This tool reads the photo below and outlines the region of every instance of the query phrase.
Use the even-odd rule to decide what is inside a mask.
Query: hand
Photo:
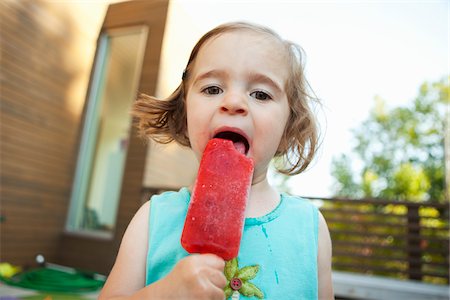
[[[223,272],[225,264],[224,260],[217,256],[212,254],[202,254],[198,255],[193,255],[186,257],[179,261],[171,272],[164,278],[154,284],[157,285],[158,297],[165,299],[193,299],[198,300],[202,299],[209,300],[223,300],[225,297],[223,290],[226,284],[226,279]]]

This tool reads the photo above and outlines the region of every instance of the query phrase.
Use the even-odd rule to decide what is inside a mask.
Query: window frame
[[[68,213],[65,225],[64,232],[70,235],[89,237],[100,239],[109,240],[113,240],[117,226],[118,208],[120,204],[120,196],[122,188],[122,183],[118,191],[117,200],[117,207],[114,219],[113,229],[107,230],[82,228],[82,221],[84,213],[84,207],[89,195],[90,184],[92,183],[92,175],[97,147],[101,113],[104,102],[103,95],[106,82],[105,77],[110,57],[110,43],[111,37],[117,36],[129,33],[137,33],[141,34],[139,48],[137,52],[136,70],[135,70],[133,86],[133,93],[138,89],[140,85],[147,44],[149,40],[149,27],[143,24],[103,30],[100,34],[98,39],[96,53],[87,95],[87,102],[82,126],[74,177],[70,199]],[[123,182],[124,168],[121,175],[121,182]],[[132,121],[130,118],[130,128]]]

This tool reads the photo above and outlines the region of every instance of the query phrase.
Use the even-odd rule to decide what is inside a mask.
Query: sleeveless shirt
[[[281,193],[280,202],[273,211],[261,217],[253,218],[246,218],[244,226],[238,258],[238,268],[257,265],[259,269],[255,277],[248,281],[259,289],[264,295],[264,299],[318,299],[318,276],[317,261],[318,239],[318,210],[309,200]],[[183,188],[176,192],[166,192],[152,197],[150,201],[149,242],[146,270],[146,284],[148,285],[166,276],[173,268],[180,259],[189,255],[181,246],[180,240],[191,195],[187,188]],[[258,299],[255,297],[247,297],[240,294],[240,299]]]

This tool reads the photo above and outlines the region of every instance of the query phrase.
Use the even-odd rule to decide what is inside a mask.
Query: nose
[[[231,94],[225,95],[222,101],[220,109],[222,112],[227,113],[233,115],[247,115],[248,111],[248,105],[246,100],[244,96],[236,94],[237,93],[233,93]]]

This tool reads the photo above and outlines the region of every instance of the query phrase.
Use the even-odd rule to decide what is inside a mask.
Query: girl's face
[[[208,141],[222,132],[234,132],[240,135],[233,134],[229,136],[236,141],[240,141],[241,137],[245,138],[246,155],[255,161],[255,170],[253,184],[265,179],[268,165],[278,149],[290,112],[285,87],[289,69],[280,44],[276,39],[265,34],[244,30],[224,33],[210,39],[201,48],[190,71],[186,99],[188,134],[192,148],[199,160]]]

